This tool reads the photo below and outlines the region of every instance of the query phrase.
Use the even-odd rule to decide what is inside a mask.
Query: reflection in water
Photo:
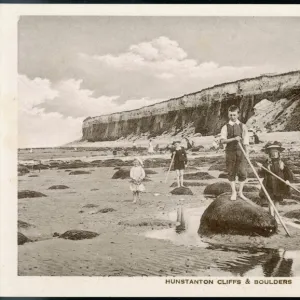
[[[180,205],[175,212],[170,214],[170,219],[175,221],[176,217],[176,228],[165,229],[161,230],[156,230],[146,233],[146,237],[170,240],[175,244],[189,246],[196,246],[204,248],[208,251],[224,251],[233,253],[233,258],[225,261],[221,258],[216,263],[216,268],[226,272],[230,275],[239,276],[254,276],[277,277],[285,277],[300,276],[300,251],[286,251],[282,249],[274,249],[247,247],[226,246],[219,244],[210,244],[203,242],[197,233],[200,219],[204,209],[183,209]]]

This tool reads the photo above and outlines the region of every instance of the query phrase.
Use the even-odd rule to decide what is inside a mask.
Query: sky
[[[300,18],[276,17],[119,17],[22,16],[18,22],[18,39],[19,147],[54,147],[79,139],[81,135],[82,121],[87,117],[134,109],[194,92],[213,85],[240,79],[258,76],[265,73],[281,73],[300,69]]]

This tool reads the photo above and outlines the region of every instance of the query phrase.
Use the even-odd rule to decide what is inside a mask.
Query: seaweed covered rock
[[[80,175],[91,174],[91,173],[87,171],[77,170],[75,171],[73,171],[68,174],[71,175]]]
[[[48,197],[44,194],[39,192],[28,190],[21,190],[23,191],[18,191],[18,199],[27,198],[33,198],[44,197]]]
[[[112,179],[126,179],[130,178],[130,169],[121,168],[115,172],[112,177]]]
[[[224,172],[223,172],[219,174],[218,178],[222,178],[227,179],[228,178],[228,174]]]
[[[18,176],[22,176],[30,172],[30,171],[26,166],[20,165],[18,167]]]
[[[144,219],[137,219],[125,221],[120,221],[119,220],[118,225],[121,225],[131,227],[148,227],[148,226],[153,228],[154,227],[167,227],[165,228],[173,227],[175,224],[175,222],[167,220],[153,219],[148,219],[142,218]]]
[[[51,190],[55,189],[53,190],[60,189],[68,189],[69,187],[65,185],[54,185],[52,186],[47,189]]]
[[[149,158],[144,161],[144,167],[147,168],[151,168],[164,167],[168,167],[170,165],[171,159],[157,158]]]
[[[231,191],[231,187],[229,183],[230,182],[221,181],[208,185],[204,190],[204,194],[209,195],[217,196],[223,193],[229,192]]]
[[[149,169],[145,169],[145,174],[149,175],[158,174],[156,171]]]
[[[26,222],[19,220],[18,221],[18,228],[26,229],[28,228],[35,227],[35,226]]]
[[[99,234],[95,232],[88,231],[82,230],[69,230],[59,236],[59,238],[67,239],[72,240],[76,240],[91,239],[96,237],[100,235]]]
[[[296,219],[300,221],[300,209],[298,209],[296,210],[290,211],[285,214],[284,217],[290,218],[292,219]]]
[[[174,189],[171,192],[171,194],[176,195],[193,195],[193,193],[189,188],[185,187],[178,187]]]
[[[213,179],[215,178],[206,172],[196,172],[194,173],[190,173],[184,174],[184,179],[187,180],[202,180]]]
[[[98,213],[105,213],[117,211],[113,208],[108,207],[108,208],[99,209],[97,212]]]
[[[235,201],[230,201],[230,194],[223,194],[210,204],[203,214],[200,221],[200,226],[198,230],[198,233],[203,236],[207,236],[215,234],[247,235],[251,236],[258,235],[267,237],[277,233],[277,223],[274,217],[273,217],[266,211],[258,206],[254,206],[239,198]]]
[[[32,242],[32,240],[31,240],[23,234],[19,232],[18,233],[18,245],[22,245],[29,242]]]
[[[199,186],[199,187],[201,186],[205,186],[206,184],[206,183],[195,181],[186,181],[185,180],[184,185],[188,187]],[[177,187],[177,182],[173,182],[171,186],[169,187]]]

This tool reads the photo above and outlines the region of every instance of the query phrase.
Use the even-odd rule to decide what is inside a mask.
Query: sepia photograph
[[[91,16],[20,16],[18,26],[18,276],[78,276],[169,277],[169,283],[175,283],[177,276],[224,277],[300,277],[300,17],[295,17]]]

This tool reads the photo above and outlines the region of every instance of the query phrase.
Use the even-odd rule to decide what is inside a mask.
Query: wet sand
[[[281,226],[279,233],[269,238],[237,236],[215,236],[209,239],[201,239],[195,232],[200,222],[201,213],[214,199],[204,197],[203,192],[206,185],[222,179],[201,180],[201,186],[190,187],[195,195],[187,196],[170,195],[170,186],[175,180],[175,173],[171,172],[167,184],[164,181],[166,174],[165,168],[154,168],[158,174],[149,175],[151,181],[145,182],[146,192],[142,194],[142,205],[132,204],[132,195],[129,189],[129,179],[110,179],[115,171],[112,167],[98,167],[81,169],[92,173],[81,175],[71,175],[63,169],[54,169],[35,171],[19,177],[19,190],[31,190],[43,193],[48,197],[19,199],[18,212],[19,220],[27,222],[35,226],[19,230],[35,242],[19,245],[18,266],[18,275],[72,276],[77,275],[94,276],[178,276],[182,275],[217,276],[267,276],[264,266],[278,254],[276,249],[283,248],[287,250],[300,250],[300,230],[289,227],[292,237],[287,237]],[[192,234],[188,241],[198,241],[188,243],[182,234],[175,234],[174,238],[177,205],[182,205],[185,211],[187,222],[193,222],[192,227],[186,234]],[[56,232],[60,234],[72,229],[90,230],[99,233],[98,237],[89,240],[71,241],[52,236]],[[297,254],[288,276],[300,272]],[[300,208],[299,204],[281,206],[280,213]],[[48,190],[50,186],[63,184],[70,188],[62,190]],[[105,213],[97,212],[103,208],[113,208],[114,211]],[[167,231],[166,238],[161,238],[157,232]],[[94,204],[95,207],[83,208],[86,204]],[[28,177],[33,174],[39,177]],[[215,177],[217,172],[211,172]]]

